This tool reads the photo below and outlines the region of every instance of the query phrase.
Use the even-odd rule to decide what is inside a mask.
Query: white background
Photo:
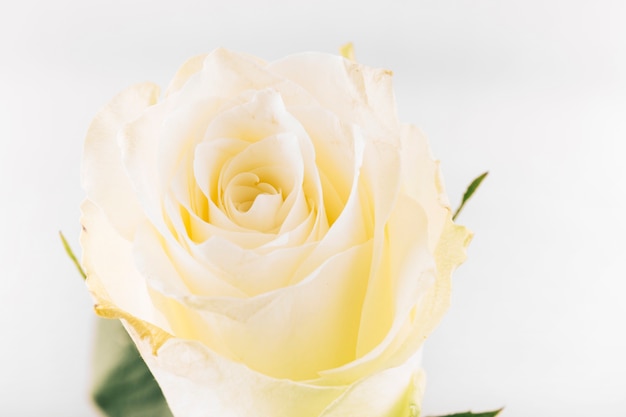
[[[360,62],[393,70],[401,120],[419,125],[429,135],[435,155],[441,160],[450,198],[456,204],[469,180],[488,168],[490,175],[459,220],[477,233],[469,251],[469,260],[456,273],[452,308],[426,346],[425,363],[429,377],[425,403],[426,414],[506,407],[503,417],[550,416],[626,416],[626,121],[626,2],[619,0],[454,0],[320,1],[308,3],[281,1],[135,1],[29,0],[0,5],[0,349],[0,414],[10,416],[94,416],[88,400],[90,357],[94,321],[88,292],[62,250],[56,231],[62,229],[78,250],[80,189],[79,172],[82,139],[92,117],[116,92],[133,83],[150,80],[165,86],[177,68],[187,57],[222,46],[272,59],[303,50],[337,51],[339,44],[352,40]]]

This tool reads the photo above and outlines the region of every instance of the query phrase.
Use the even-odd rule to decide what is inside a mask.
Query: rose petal
[[[185,297],[179,301],[203,316],[207,324],[207,331],[229,341],[229,349],[248,366],[264,374],[295,379],[315,379],[319,370],[337,367],[354,359],[358,334],[360,312],[370,267],[367,262],[360,262],[371,257],[371,243],[365,243],[338,254],[329,259],[309,276],[295,285],[283,288],[253,298]]]
[[[220,180],[220,187],[224,193],[221,197],[222,204],[226,204],[225,210],[236,223],[246,228],[263,232],[276,232],[285,221],[287,217],[291,218],[290,224],[299,224],[307,217],[308,211],[306,204],[293,207],[295,197],[301,193],[304,185],[304,163],[297,137],[285,134],[280,134],[250,145],[240,153],[231,159],[223,171]],[[237,186],[242,181],[257,183],[252,187],[253,193],[248,195],[252,200],[237,200],[242,195],[235,195],[236,190],[241,188]],[[256,201],[259,197],[263,200],[263,194],[268,195],[264,200],[274,201],[274,209],[268,212],[258,212],[264,206],[259,206]],[[283,192],[288,198],[293,191],[294,197],[285,201],[285,210],[281,210],[283,203]],[[265,193],[259,188],[262,183],[274,189]],[[247,202],[250,204],[249,208],[235,207],[235,204],[243,204]]]
[[[386,226],[380,268],[371,276],[363,310],[357,356],[374,355],[381,349],[381,340],[394,338],[395,333],[419,298],[420,292],[433,285],[435,264],[427,245],[427,219],[421,206],[402,194],[397,201],[389,221]]]
[[[404,192],[418,202],[425,209],[428,219],[429,249],[434,251],[441,235],[445,222],[450,210],[450,206],[444,189],[438,162],[433,157],[427,139],[419,129],[411,125],[403,125],[401,133],[402,146],[403,150],[400,154],[402,158]]]
[[[236,155],[244,150],[248,144],[246,141],[234,138],[224,138],[218,137],[211,140],[207,140],[197,145],[194,151],[193,168],[196,183],[205,196],[215,204],[218,202],[218,189],[220,173],[226,163]]]
[[[261,254],[269,253],[277,249],[291,247],[320,240],[326,233],[328,226],[322,214],[318,211],[311,211],[307,219],[292,230],[274,235],[274,234],[251,233],[248,231],[236,231],[225,229],[209,224],[204,225],[209,236],[218,236],[233,243],[244,249],[249,249]],[[190,250],[199,256],[208,259],[212,258],[208,248],[204,242],[193,246]],[[216,215],[224,215],[219,209],[214,208]]]
[[[403,360],[422,345],[423,341],[427,338],[437,325],[449,306],[451,290],[451,276],[453,272],[466,258],[466,250],[472,238],[473,234],[466,228],[453,223],[450,214],[448,214],[441,237],[435,252],[435,257],[437,269],[437,279],[434,286],[430,287],[428,291],[421,295],[422,300],[411,313],[411,325],[407,332],[409,336],[403,344],[390,359],[390,363],[397,363]]]
[[[416,203],[406,196],[401,196],[398,200],[393,213],[385,229],[382,247],[374,247],[374,251],[381,251],[382,257],[379,264],[375,264],[367,286],[367,291],[362,311],[356,360],[339,368],[323,372],[324,378],[339,383],[355,380],[376,371],[395,350],[398,344],[404,342],[406,335],[405,329],[409,324],[410,311],[421,299],[420,294],[425,294],[434,284],[435,272],[435,261],[427,246],[427,236],[424,232],[427,220],[424,211]]]
[[[144,223],[138,228],[137,235],[133,248],[136,267],[151,285],[166,293],[185,295],[192,294],[208,294],[215,296],[242,297],[244,293],[238,290],[226,280],[220,279],[222,275],[218,269],[210,270],[205,264],[200,264],[182,250],[177,242],[160,235],[157,230],[148,223]]]
[[[346,390],[346,387],[323,387],[307,385],[284,379],[273,378],[254,371],[243,365],[215,353],[201,343],[177,339],[170,339],[159,349],[158,356],[153,354],[149,344],[138,336],[132,327],[127,326],[144,359],[159,382],[169,406],[174,414],[182,416],[209,417],[215,416],[226,417],[255,416],[290,417],[318,417],[325,407]]]
[[[167,97],[179,91],[192,76],[199,72],[202,68],[207,55],[208,54],[201,54],[193,57],[187,60],[178,70],[166,90],[165,97]]]
[[[350,194],[355,177],[354,165],[361,162],[364,145],[367,141],[363,136],[362,131],[355,126],[340,121],[337,116],[318,106],[297,106],[289,109],[306,130],[315,148],[316,162],[323,184],[323,189],[326,213],[331,225],[339,215]]]
[[[175,224],[171,235],[177,236],[179,240],[188,238],[192,241],[196,242],[200,242],[206,239],[204,226],[209,216],[209,204],[206,196],[196,183],[192,169],[191,155],[186,156],[187,163],[181,163],[170,184],[170,190],[165,196],[167,203],[164,212],[168,220]],[[177,210],[172,210],[172,208],[180,208]]]
[[[320,417],[340,417],[347,416],[370,417],[385,417],[416,416],[420,415],[421,407],[421,400],[424,389],[424,374],[419,368],[422,353],[418,351],[402,364],[396,367],[391,367],[380,372],[375,373],[356,382],[321,413]]]
[[[321,190],[315,162],[315,150],[311,143],[310,139],[300,123],[289,113],[281,97],[276,91],[269,89],[255,93],[248,102],[224,112],[214,119],[206,131],[205,142],[209,142],[214,139],[226,138],[251,142],[257,142],[273,136],[283,136],[287,134],[293,137],[292,142],[297,145],[300,154],[293,162],[289,155],[282,155],[281,164],[273,164],[277,166],[286,164],[293,167],[297,160],[302,160],[305,184],[303,184],[307,198],[317,202],[321,200]],[[270,155],[255,155],[260,159],[247,162],[248,170],[259,165],[265,159],[269,159]],[[203,175],[196,170],[200,182],[205,182]],[[246,167],[240,167],[235,172],[246,172]],[[297,156],[296,148],[292,148],[291,155]],[[209,188],[202,183],[201,189]],[[233,175],[225,173],[227,179]],[[273,157],[271,161],[275,161],[280,158]],[[233,149],[229,149],[229,153],[233,154]],[[243,149],[238,149],[239,152],[244,153]],[[237,154],[236,158],[243,158]],[[225,163],[224,158],[219,161]],[[213,193],[210,193],[211,197],[215,197]]]
[[[247,90],[261,90],[271,85],[282,82],[280,78],[271,73],[265,68],[265,64],[261,59],[219,48],[206,55],[201,70],[189,78],[180,91],[177,100],[184,103],[195,102],[209,97],[220,98],[231,98],[236,97]]]
[[[162,315],[152,303],[145,283],[145,279],[135,267],[132,255],[132,243],[121,237],[105,216],[104,212],[89,200],[85,200],[81,206],[82,213],[81,222],[83,229],[80,240],[83,251],[82,264],[87,276],[95,275],[108,294],[111,302],[120,309],[135,317],[153,324],[171,333],[171,329]],[[116,262],[111,262],[112,258]]]
[[[215,236],[203,243],[203,251],[206,255],[206,259],[215,267],[223,271],[228,278],[228,282],[245,292],[249,296],[254,296],[287,286],[303,260],[314,250],[315,242],[289,247],[279,248],[268,253],[260,253],[256,251],[243,248],[224,238]],[[211,295],[205,293],[197,295]]]
[[[122,150],[122,160],[131,180],[135,192],[145,214],[153,223],[164,229],[166,228],[161,209],[161,202],[164,187],[159,180],[161,177],[158,170],[158,164],[160,127],[167,110],[166,104],[160,103],[149,108],[142,113],[141,117],[124,127],[120,134],[120,143]]]
[[[200,343],[174,338],[168,340],[159,348],[157,356],[152,352],[150,344],[139,336],[134,327],[127,323],[126,327],[151,371],[159,382],[170,408],[175,415],[205,417],[218,415],[222,417],[236,417],[244,415],[254,415],[278,417],[340,417],[352,415],[353,410],[360,417],[394,417],[409,412],[419,413],[424,384],[423,373],[418,370],[420,353],[415,354],[402,365],[372,375],[350,386],[319,386],[270,377],[253,371],[241,364],[219,355]]]
[[[268,64],[268,69],[302,86],[325,107],[337,115],[341,120],[362,126],[372,131],[380,131],[380,123],[386,129],[397,130],[398,124],[394,93],[393,94],[391,71],[387,70],[370,68],[338,56],[311,52],[307,53],[292,55]]]
[[[95,204],[103,209],[114,226],[125,238],[130,239],[134,233],[135,226],[144,216],[122,162],[121,150],[117,140],[118,133],[127,123],[140,116],[145,109],[156,103],[159,92],[159,87],[150,83],[143,83],[130,87],[117,96],[98,113],[88,130],[84,146],[81,177],[81,181],[89,199]]]
[[[282,98],[289,106],[296,105],[311,105],[319,102],[301,86],[269,70],[266,62],[256,57],[238,52],[230,51],[219,47],[205,57],[200,70],[184,79],[184,85],[170,97],[181,103],[195,102],[211,97],[224,99],[230,101],[231,105],[238,104],[248,100],[247,95],[269,88],[280,93]],[[197,68],[198,63],[192,60],[189,64],[185,64],[181,70],[183,74],[190,73]]]
[[[361,130],[357,129],[353,133],[355,153],[354,179],[349,197],[343,210],[337,219],[332,225],[316,251],[303,265],[303,269],[319,264],[322,260],[355,244],[375,236],[380,240],[383,235],[383,229],[388,219],[399,190],[398,182],[400,178],[400,163],[397,153],[394,148],[387,144],[378,142],[374,143],[363,136]],[[372,263],[378,264],[380,255],[379,251],[374,251]]]
[[[449,306],[450,290],[450,280],[453,270],[464,261],[466,248],[471,238],[471,234],[465,227],[454,225],[449,214],[448,218],[434,257],[436,264],[436,280],[429,287],[420,289],[411,312],[391,328],[397,331],[391,331],[375,349],[353,362],[343,367],[324,372],[320,381],[331,384],[338,384],[355,380],[378,370],[403,363],[411,355],[420,348],[426,338],[434,329]],[[429,275],[425,275],[423,283],[427,284]],[[410,298],[405,298],[405,303],[410,303]],[[415,289],[415,284],[408,283]],[[402,313],[398,313],[398,317],[402,317]]]

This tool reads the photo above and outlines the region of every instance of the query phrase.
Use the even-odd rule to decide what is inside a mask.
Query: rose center
[[[258,201],[265,200],[269,196],[276,196],[282,203],[282,195],[281,191],[276,189],[273,185],[262,181],[255,173],[241,173],[235,177],[229,186],[228,197],[232,202],[235,208],[241,212],[248,212],[257,200],[257,197],[262,196]],[[272,200],[277,200],[273,197]]]
[[[255,173],[247,172],[236,174],[229,183],[224,191],[224,200],[227,213],[229,217],[241,226],[252,229],[263,231],[270,231],[276,227],[277,215],[284,201],[281,189],[274,186]]]

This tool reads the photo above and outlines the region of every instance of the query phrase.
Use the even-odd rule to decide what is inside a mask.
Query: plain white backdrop
[[[425,415],[506,407],[503,417],[550,416],[588,416],[619,417],[626,415],[626,2],[620,0],[519,0],[254,1],[133,1],[27,0],[0,5],[0,334],[0,414],[10,416],[95,416],[88,397],[94,319],[89,296],[80,278],[64,254],[57,233],[61,229],[78,251],[80,189],[79,172],[83,136],[94,114],[120,90],[133,83],[150,80],[165,86],[179,65],[190,56],[223,46],[272,60],[293,52],[316,50],[335,53],[339,45],[353,40],[360,63],[393,69],[401,120],[419,125],[429,137],[435,154],[441,161],[450,200],[457,204],[469,180],[488,168],[490,175],[458,221],[476,231],[467,262],[454,275],[453,306],[426,345],[424,362],[428,375]]]

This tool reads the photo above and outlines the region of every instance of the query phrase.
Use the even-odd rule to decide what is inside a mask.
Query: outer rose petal
[[[167,89],[165,95],[166,97],[180,90],[187,82],[189,78],[201,70],[205,59],[206,59],[207,54],[201,54],[193,57],[187,60],[179,69],[176,73],[173,79]]]
[[[401,141],[403,149],[401,153],[404,183],[403,191],[418,202],[424,209],[428,217],[429,248],[434,251],[438,243],[449,213],[449,203],[444,188],[439,167],[439,161],[434,159],[426,137],[418,128],[412,125],[403,125],[401,132]]]
[[[99,305],[108,305],[107,309],[115,308],[127,314],[158,326],[163,329],[170,329],[160,312],[156,310],[150,298],[144,278],[136,269],[132,257],[132,244],[121,237],[105,216],[103,212],[89,200],[85,200],[81,207],[82,215],[81,222],[83,229],[81,236],[81,245],[83,249],[82,263],[88,277],[87,284]]]
[[[119,94],[110,103],[105,106],[95,118],[88,130],[84,146],[81,177],[83,187],[87,193],[87,197],[97,205],[103,208],[107,216],[119,232],[127,239],[132,237],[136,226],[144,215],[137,202],[137,198],[131,186],[121,159],[121,151],[117,141],[118,133],[123,126],[139,116],[148,107],[156,103],[159,92],[159,86],[149,83],[144,83],[130,87]]]
[[[396,130],[398,126],[398,122],[392,83],[392,71],[367,67],[341,57],[318,53],[303,53],[289,56],[268,65],[270,70],[287,78],[302,86],[320,101],[322,105],[338,115],[341,120],[368,128],[373,126],[375,131],[379,131],[378,126],[380,122],[384,128]]]
[[[229,360],[215,353],[201,343],[180,339],[170,339],[158,350],[158,356],[152,353],[152,346],[136,332],[134,327],[127,325],[130,334],[147,364],[158,381],[174,415],[188,417],[239,417],[243,416],[258,417],[317,417],[333,400],[346,391],[347,387],[320,387],[302,384],[283,379],[275,379],[253,371],[243,365]]]
[[[424,375],[420,368],[421,352],[420,350],[402,365],[389,368],[364,378],[351,385],[349,389],[330,405],[320,417],[344,417],[348,416],[363,417],[409,417],[419,415],[420,406],[424,388]]]
[[[365,378],[349,386],[319,386],[295,382],[285,379],[275,379],[253,371],[246,367],[217,355],[201,343],[173,338],[167,340],[158,351],[158,356],[153,354],[152,347],[137,331],[134,326],[126,322],[126,327],[147,364],[158,381],[174,414],[186,417],[239,417],[243,416],[266,417],[390,417],[405,416],[413,406],[418,409],[423,390],[423,376],[418,368],[421,351],[415,354],[401,366],[388,369]]]

